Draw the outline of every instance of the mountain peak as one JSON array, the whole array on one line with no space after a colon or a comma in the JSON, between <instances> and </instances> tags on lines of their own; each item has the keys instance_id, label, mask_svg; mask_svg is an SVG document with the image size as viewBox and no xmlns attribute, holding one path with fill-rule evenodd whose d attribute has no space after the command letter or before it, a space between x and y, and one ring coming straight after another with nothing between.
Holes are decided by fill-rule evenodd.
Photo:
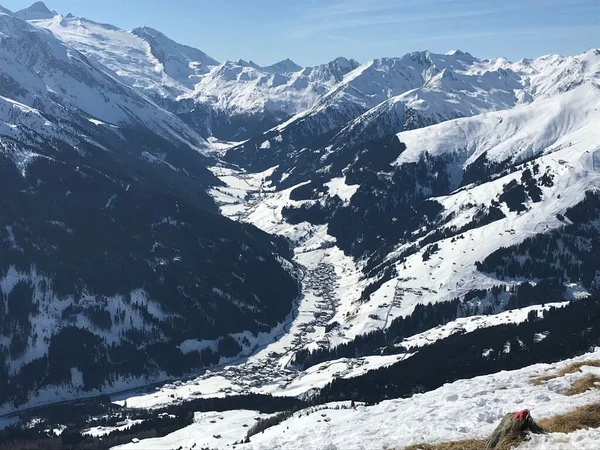
<instances>
[{"instance_id":1,"label":"mountain peak","mask_svg":"<svg viewBox=\"0 0 600 450\"><path fill-rule=\"evenodd\" d=\"M450 51L445 54L447 56L453 56L457 58L462 58L462 60L469 61L474 61L475 59L470 53L461 51L461 50L456 49Z\"/></svg>"},{"instance_id":2,"label":"mountain peak","mask_svg":"<svg viewBox=\"0 0 600 450\"><path fill-rule=\"evenodd\" d=\"M146 26L141 26L132 30L131 33L138 36L138 37L142 37L142 38L146 36L152 37L167 38L164 34L157 30L153 28Z\"/></svg>"},{"instance_id":3,"label":"mountain peak","mask_svg":"<svg viewBox=\"0 0 600 450\"><path fill-rule=\"evenodd\" d=\"M269 66L262 67L262 69L269 72L284 73L288 73L297 72L303 69L297 64L289 58L283 60Z\"/></svg>"},{"instance_id":4,"label":"mountain peak","mask_svg":"<svg viewBox=\"0 0 600 450\"><path fill-rule=\"evenodd\" d=\"M349 59L344 57L338 57L328 63L329 66L334 67L344 68L348 69L345 71L350 71L360 66L360 63L353 59Z\"/></svg>"},{"instance_id":5,"label":"mountain peak","mask_svg":"<svg viewBox=\"0 0 600 450\"><path fill-rule=\"evenodd\" d=\"M55 17L58 13L55 11L51 11L42 1L38 1L33 4L27 8L21 10L15 13L16 16L25 20L34 20L47 19Z\"/></svg>"}]
</instances>

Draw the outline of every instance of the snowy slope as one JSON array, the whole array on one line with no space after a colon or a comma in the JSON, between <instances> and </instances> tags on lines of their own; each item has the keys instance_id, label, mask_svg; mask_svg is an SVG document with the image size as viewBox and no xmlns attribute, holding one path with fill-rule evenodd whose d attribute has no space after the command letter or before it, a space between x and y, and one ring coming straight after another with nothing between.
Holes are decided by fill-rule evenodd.
<instances>
[{"instance_id":1,"label":"snowy slope","mask_svg":"<svg viewBox=\"0 0 600 450\"><path fill-rule=\"evenodd\" d=\"M177 44L158 32L150 28L142 27L129 32L108 24L103 24L70 15L64 16L57 14L51 17L38 20L30 20L34 25L48 29L64 42L84 54L91 60L99 63L111 70L125 82L149 95L176 96L192 88L198 77L207 71L209 66L217 65L217 62L198 50Z\"/></svg>"},{"instance_id":2,"label":"snowy slope","mask_svg":"<svg viewBox=\"0 0 600 450\"><path fill-rule=\"evenodd\" d=\"M191 446L195 445L200 448L213 448L229 447L237 441L243 440L248 429L260 419L268 418L270 415L248 410L237 410L221 412L195 413L194 418L194 423L163 438L148 439L140 443L133 443L115 447L122 449L137 449L141 447L148 450L171 448L178 448L184 443Z\"/></svg>"},{"instance_id":3,"label":"snowy slope","mask_svg":"<svg viewBox=\"0 0 600 450\"><path fill-rule=\"evenodd\" d=\"M252 437L249 444L240 444L237 448L262 450L278 448L292 449L361 449L402 448L406 445L488 437L506 413L528 408L535 420L569 412L580 406L600 401L600 391L594 390L575 396L564 395L573 381L590 373L598 373L597 368L583 365L581 372L564 376L540 385L532 384L532 378L557 372L572 362L599 359L600 353L597 349L589 354L556 364L539 364L521 369L457 381L432 391L405 399L389 400L373 406L358 405L353 409L346 403L334 403L299 411L291 418ZM215 434L231 421L230 430L238 429L237 420L245 411L232 412L222 420L205 428L195 424L162 438L141 442L151 448L174 448L191 449L198 439ZM521 447L530 449L563 448L595 449L600 431L592 429L588 431L580 431L567 436L553 433L546 436L535 437ZM210 441L211 447L218 449L225 448L232 443L229 439L222 441ZM129 444L118 448L134 448L142 444ZM572 443L571 447L559 447L559 442Z\"/></svg>"},{"instance_id":4,"label":"snowy slope","mask_svg":"<svg viewBox=\"0 0 600 450\"><path fill-rule=\"evenodd\" d=\"M149 44L152 55L162 64L164 72L190 90L196 84L203 74L208 72L210 68L218 65L218 62L203 52L192 47L179 44L165 36L164 34L154 29L147 27L139 27L131 31L131 34L136 35Z\"/></svg>"},{"instance_id":5,"label":"snowy slope","mask_svg":"<svg viewBox=\"0 0 600 450\"><path fill-rule=\"evenodd\" d=\"M489 159L500 162L508 159L512 162L523 161L543 153L549 153L563 147L583 142L584 140L593 141L600 118L600 85L590 81L563 94L536 102L530 106L518 107L508 111L483 114L470 118L451 121L423 129L404 132L398 135L398 139L408 147L401 155L396 164L418 160L419 156L426 152L434 157L446 153L460 153L464 161L464 168L485 154ZM600 83L600 75L595 81Z\"/></svg>"},{"instance_id":6,"label":"snowy slope","mask_svg":"<svg viewBox=\"0 0 600 450\"><path fill-rule=\"evenodd\" d=\"M11 14L0 13L0 39L3 45L0 51L0 73L4 80L5 95L30 106L45 103L56 103L68 109L77 109L102 122L133 127L145 127L162 136L176 140L199 149L205 149L208 145L199 135L174 115L159 107L147 98L123 83L115 76L103 67L92 62L80 53L62 42L51 33L30 24Z\"/></svg>"}]
</instances>

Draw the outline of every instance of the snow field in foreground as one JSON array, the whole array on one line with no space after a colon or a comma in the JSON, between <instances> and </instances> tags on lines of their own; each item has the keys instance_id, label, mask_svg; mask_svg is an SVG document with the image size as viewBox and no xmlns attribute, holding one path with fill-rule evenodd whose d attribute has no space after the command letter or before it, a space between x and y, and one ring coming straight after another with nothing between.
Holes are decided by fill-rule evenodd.
<instances>
[{"instance_id":1,"label":"snow field in foreground","mask_svg":"<svg viewBox=\"0 0 600 450\"><path fill-rule=\"evenodd\" d=\"M598 374L599 369L583 365L581 372L569 374L540 385L533 385L532 378L556 373L573 362L600 359L600 347L591 353L555 364L539 364L513 371L506 371L447 384L435 390L405 399L388 400L373 406L358 406L354 409L334 409L343 404L336 403L297 412L289 419L252 437L250 443L237 446L240 450L269 450L273 449L300 450L322 449L335 450L362 450L398 448L413 444L488 437L506 413L528 408L536 420L570 412L583 405L600 402L600 391L592 390L573 396L565 395L573 381L590 373ZM233 433L239 427L240 417L247 418L251 413L240 411L231 411L226 413L216 413L224 418L214 423L194 424L162 438L143 441L143 445L135 448L178 448L189 449L214 435L223 434L223 430L231 430L234 441L245 435ZM568 434L552 433L546 436L535 436L521 447L527 449L594 449L600 430L588 430ZM211 441L210 448L225 449L231 442L223 438Z\"/></svg>"}]
</instances>

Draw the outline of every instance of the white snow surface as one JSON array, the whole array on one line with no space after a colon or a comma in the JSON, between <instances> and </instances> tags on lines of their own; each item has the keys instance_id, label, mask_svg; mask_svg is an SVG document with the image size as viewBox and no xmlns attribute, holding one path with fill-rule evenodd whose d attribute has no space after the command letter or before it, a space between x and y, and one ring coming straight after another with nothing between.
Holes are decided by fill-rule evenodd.
<instances>
[{"instance_id":1,"label":"white snow surface","mask_svg":"<svg viewBox=\"0 0 600 450\"><path fill-rule=\"evenodd\" d=\"M410 350L431 344L438 340L444 339L456 333L469 333L481 328L491 327L509 323L518 324L526 321L530 312L535 310L540 315L552 307L559 308L566 306L569 302L559 302L555 303L550 303L543 306L539 305L532 306L516 310L512 310L493 315L472 316L463 318L459 318L444 325L441 325L410 337L406 338L398 344Z\"/></svg>"},{"instance_id":2,"label":"white snow surface","mask_svg":"<svg viewBox=\"0 0 600 450\"><path fill-rule=\"evenodd\" d=\"M93 427L83 431L81 435L86 435L96 437L100 437L109 434L114 431L123 431L128 429L135 425L143 422L143 420L136 420L126 419L124 424L119 425L112 427L102 427L104 426Z\"/></svg>"},{"instance_id":3,"label":"white snow surface","mask_svg":"<svg viewBox=\"0 0 600 450\"><path fill-rule=\"evenodd\" d=\"M515 450L531 449L546 450L596 450L600 441L600 427L594 429L580 430L570 433L550 433L546 435L531 435L529 441L523 443L515 448Z\"/></svg>"},{"instance_id":4,"label":"white snow surface","mask_svg":"<svg viewBox=\"0 0 600 450\"><path fill-rule=\"evenodd\" d=\"M478 115L470 118L453 120L428 127L398 134L398 139L408 147L399 157L397 164L416 161L425 152L435 156L445 153L455 152L463 154L464 167L468 165L485 153L489 159L497 161L509 160L518 162L545 153L549 153L568 146L584 143L589 146L599 133L597 125L600 121L600 86L589 82L557 96L525 106L517 107L511 110Z\"/></svg>"},{"instance_id":5,"label":"white snow surface","mask_svg":"<svg viewBox=\"0 0 600 450\"><path fill-rule=\"evenodd\" d=\"M49 18L30 21L35 25L49 30L61 40L112 71L128 84L149 94L156 94L166 97L174 97L192 89L200 77L219 63L198 50L175 43L159 32L150 28L142 27L130 32L108 24L98 23L85 18L57 14ZM162 61L155 56L159 55Z\"/></svg>"},{"instance_id":6,"label":"white snow surface","mask_svg":"<svg viewBox=\"0 0 600 450\"><path fill-rule=\"evenodd\" d=\"M221 412L196 412L194 416L194 423L167 436L160 438L146 439L137 443L131 443L112 448L123 450L134 450L142 448L146 450L157 450L182 448L190 448L195 445L198 449L207 448L229 448L234 442L243 440L249 428L255 424L257 420L269 417L269 415L249 410L236 410Z\"/></svg>"}]
</instances>

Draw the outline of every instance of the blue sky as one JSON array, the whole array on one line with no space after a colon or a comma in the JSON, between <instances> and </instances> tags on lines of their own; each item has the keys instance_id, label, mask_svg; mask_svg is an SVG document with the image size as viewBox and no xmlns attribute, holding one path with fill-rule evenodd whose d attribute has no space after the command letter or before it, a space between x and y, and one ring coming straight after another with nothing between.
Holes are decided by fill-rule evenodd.
<instances>
[{"instance_id":1,"label":"blue sky","mask_svg":"<svg viewBox=\"0 0 600 450\"><path fill-rule=\"evenodd\" d=\"M399 56L410 51L427 49L438 53L458 48L481 58L504 56L512 60L551 53L578 54L592 47L600 47L600 0L277 0L47 0L48 7L63 14L69 13L129 29L142 25L156 28L175 40L199 48L218 60L252 59L263 66L288 57L302 65L311 65L325 62L339 56L352 57L362 62L381 56ZM0 4L14 11L30 5L33 0L0 0Z\"/></svg>"}]
</instances>

